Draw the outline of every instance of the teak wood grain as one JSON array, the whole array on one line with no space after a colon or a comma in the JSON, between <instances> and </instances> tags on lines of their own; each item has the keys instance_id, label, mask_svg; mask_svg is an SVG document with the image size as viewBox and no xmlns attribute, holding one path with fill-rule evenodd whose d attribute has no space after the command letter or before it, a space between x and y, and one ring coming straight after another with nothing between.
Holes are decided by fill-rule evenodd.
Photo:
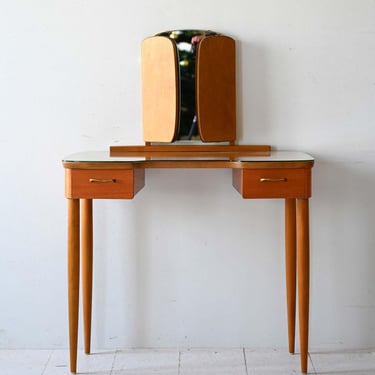
<instances>
[{"instance_id":1,"label":"teak wood grain","mask_svg":"<svg viewBox=\"0 0 375 375\"><path fill-rule=\"evenodd\" d=\"M185 158L202 156L209 157L221 157L234 158L244 156L268 156L271 152L271 147L268 145L177 145L150 145L128 146L110 146L110 156L141 156L158 157L162 156L169 157L185 157Z\"/></svg>"},{"instance_id":2,"label":"teak wood grain","mask_svg":"<svg viewBox=\"0 0 375 375\"><path fill-rule=\"evenodd\" d=\"M309 274L310 270L309 261L310 263L309 246L309 203L308 199L297 199L297 250L298 294L299 318L300 343L301 361L301 371L306 374L307 370L309 329L309 282L310 278Z\"/></svg>"},{"instance_id":3,"label":"teak wood grain","mask_svg":"<svg viewBox=\"0 0 375 375\"><path fill-rule=\"evenodd\" d=\"M81 199L81 226L82 228L81 233L82 269L83 313L84 335L84 350L86 354L90 353L91 324L92 308L92 290L93 268L93 223L92 208L93 204L92 199Z\"/></svg>"},{"instance_id":4,"label":"teak wood grain","mask_svg":"<svg viewBox=\"0 0 375 375\"><path fill-rule=\"evenodd\" d=\"M115 161L116 158L109 158L105 161L67 161L63 163L65 170L65 193L68 200L68 291L69 313L70 365L72 373L77 371L78 305L79 297L80 263L82 259L82 284L84 312L84 345L86 354L90 352L92 295L93 233L92 200L100 198L131 199L145 184L145 170L149 168L232 168L234 186L244 198L279 198L285 200L285 246L288 334L289 352L294 353L295 346L296 288L298 293L298 302L301 362L301 371L307 373L309 312L309 217L308 205L311 194L311 169L314 163L312 159L300 160L281 160L259 161L255 159L251 161L216 160L195 160L191 157L174 160L176 156L173 151L167 153L173 160L163 160L159 156L154 160L142 159L138 160L134 159ZM80 256L80 230L82 235ZM208 154L215 151L209 149ZM80 216L82 220L80 229ZM140 152L136 148L135 153ZM82 205L80 210L80 200Z\"/></svg>"},{"instance_id":5,"label":"teak wood grain","mask_svg":"<svg viewBox=\"0 0 375 375\"><path fill-rule=\"evenodd\" d=\"M196 70L196 86L198 126L201 139L205 142L226 141L234 141L236 138L236 77L235 42L232 38L220 35L206 37L202 39L198 48Z\"/></svg>"},{"instance_id":6,"label":"teak wood grain","mask_svg":"<svg viewBox=\"0 0 375 375\"><path fill-rule=\"evenodd\" d=\"M297 238L296 227L296 199L288 198L285 201L285 254L286 276L287 313L288 321L288 347L290 353L295 353L295 333L296 311L296 287L297 273L296 256L297 246L296 242Z\"/></svg>"},{"instance_id":7,"label":"teak wood grain","mask_svg":"<svg viewBox=\"0 0 375 375\"><path fill-rule=\"evenodd\" d=\"M79 302L79 290L80 268L80 218L79 199L69 199L68 202L68 304L69 326L70 367L71 372L76 372L77 362L78 330Z\"/></svg>"},{"instance_id":8,"label":"teak wood grain","mask_svg":"<svg viewBox=\"0 0 375 375\"><path fill-rule=\"evenodd\" d=\"M98 169L66 169L65 172L66 189L65 193L67 198L75 198L98 199L102 198L125 199L132 199L135 195L144 185L144 178L145 174L143 169L128 169L120 170Z\"/></svg>"},{"instance_id":9,"label":"teak wood grain","mask_svg":"<svg viewBox=\"0 0 375 375\"><path fill-rule=\"evenodd\" d=\"M197 55L194 61L196 74L189 74L190 83L195 89L193 101L196 108L190 108L196 115L200 139L204 142L216 142L225 141L234 142L236 138L236 101L235 42L232 38L222 35L206 36L200 42L197 49ZM157 142L170 143L176 140L180 124L182 110L181 106L185 82L180 71L179 53L175 41L165 36L158 35L147 38L142 42L141 54L142 68L142 108L143 136L145 142Z\"/></svg>"},{"instance_id":10,"label":"teak wood grain","mask_svg":"<svg viewBox=\"0 0 375 375\"><path fill-rule=\"evenodd\" d=\"M178 81L177 49L175 43L171 40L162 36L156 36L145 39L142 43L142 48L141 52L142 58L142 111L143 133L144 141L163 142L172 142L177 131L178 121L179 94L178 93L179 88Z\"/></svg>"},{"instance_id":11,"label":"teak wood grain","mask_svg":"<svg viewBox=\"0 0 375 375\"><path fill-rule=\"evenodd\" d=\"M286 198L309 197L311 196L311 169L292 169L284 168L274 169L270 168L258 169L245 169L247 168L233 170L233 185L240 193L245 198Z\"/></svg>"}]
</instances>

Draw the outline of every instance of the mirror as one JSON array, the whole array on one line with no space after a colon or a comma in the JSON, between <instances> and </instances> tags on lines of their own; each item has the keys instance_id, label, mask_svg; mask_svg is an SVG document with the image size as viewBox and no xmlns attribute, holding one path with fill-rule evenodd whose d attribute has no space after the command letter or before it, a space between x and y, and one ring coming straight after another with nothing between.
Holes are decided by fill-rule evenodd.
<instances>
[{"instance_id":1,"label":"mirror","mask_svg":"<svg viewBox=\"0 0 375 375\"><path fill-rule=\"evenodd\" d=\"M235 77L235 43L233 39L209 30L200 30L191 29L165 31L145 39L142 43L142 74L143 130L145 142L159 142L170 143L176 141L228 142L234 142L236 138L236 100Z\"/></svg>"},{"instance_id":2,"label":"mirror","mask_svg":"<svg viewBox=\"0 0 375 375\"><path fill-rule=\"evenodd\" d=\"M178 78L180 83L179 91L179 116L177 132L175 140L201 140L198 128L198 123L196 103L196 57L199 42L206 36L218 35L215 32L207 30L175 30L171 31L165 31L156 35L161 36L168 37L176 43L177 51Z\"/></svg>"}]
</instances>

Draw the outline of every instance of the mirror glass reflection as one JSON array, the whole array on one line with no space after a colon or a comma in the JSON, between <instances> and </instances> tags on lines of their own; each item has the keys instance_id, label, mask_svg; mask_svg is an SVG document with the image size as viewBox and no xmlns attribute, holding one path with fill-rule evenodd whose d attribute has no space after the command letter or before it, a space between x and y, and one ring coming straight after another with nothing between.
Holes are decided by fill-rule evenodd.
<instances>
[{"instance_id":1,"label":"mirror glass reflection","mask_svg":"<svg viewBox=\"0 0 375 375\"><path fill-rule=\"evenodd\" d=\"M179 123L177 133L176 140L200 140L196 110L196 92L195 88L196 68L196 55L199 43L205 36L219 35L211 30L175 30L171 31L167 31L157 34L157 36L164 36L169 38L176 43L180 88L179 99L180 97L179 110Z\"/></svg>"}]
</instances>

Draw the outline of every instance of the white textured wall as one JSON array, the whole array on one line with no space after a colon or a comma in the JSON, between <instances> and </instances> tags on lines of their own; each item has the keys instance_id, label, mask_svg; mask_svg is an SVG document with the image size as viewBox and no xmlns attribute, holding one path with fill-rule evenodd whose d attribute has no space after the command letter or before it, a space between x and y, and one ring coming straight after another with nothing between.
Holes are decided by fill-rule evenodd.
<instances>
[{"instance_id":1,"label":"white textured wall","mask_svg":"<svg viewBox=\"0 0 375 375\"><path fill-rule=\"evenodd\" d=\"M66 262L66 214L61 157L75 151L107 148L112 144L141 144L140 45L142 38L163 30L177 28L208 28L233 36L237 41L238 69L238 130L240 143L270 144L279 149L303 150L315 156L311 211L311 346L315 348L363 348L375 346L375 37L375 1L371 0L231 0L177 2L164 0L115 1L83 0L3 0L0 4L0 252L0 347L67 347ZM93 342L96 347L159 346L219 346L286 347L286 331L283 244L283 202L275 200L244 201L231 186L231 172L226 170L148 170L146 186L133 201L95 201L95 280Z\"/></svg>"}]
</instances>

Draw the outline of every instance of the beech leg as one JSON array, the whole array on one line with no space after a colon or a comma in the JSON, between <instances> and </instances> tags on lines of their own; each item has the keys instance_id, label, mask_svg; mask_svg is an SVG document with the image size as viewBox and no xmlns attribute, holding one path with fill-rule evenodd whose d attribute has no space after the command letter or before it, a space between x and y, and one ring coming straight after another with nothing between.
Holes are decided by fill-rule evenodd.
<instances>
[{"instance_id":1,"label":"beech leg","mask_svg":"<svg viewBox=\"0 0 375 375\"><path fill-rule=\"evenodd\" d=\"M301 371L307 374L308 350L309 313L309 203L308 199L297 199L297 246L298 280L298 293L299 315L300 342L301 360Z\"/></svg>"},{"instance_id":2,"label":"beech leg","mask_svg":"<svg viewBox=\"0 0 375 375\"><path fill-rule=\"evenodd\" d=\"M84 340L84 350L86 354L90 354L91 342L91 328L92 306L92 292L93 258L93 228L92 205L92 199L82 199L81 202L82 203L81 207L82 211L81 216L81 230L82 238L81 242L82 252L81 256L82 260L82 283L83 305Z\"/></svg>"},{"instance_id":3,"label":"beech leg","mask_svg":"<svg viewBox=\"0 0 375 375\"><path fill-rule=\"evenodd\" d=\"M69 321L69 332L70 354L70 371L76 374L77 362L78 325L79 301L79 278L80 256L80 238L79 229L80 225L79 220L79 199L68 199L68 299Z\"/></svg>"},{"instance_id":4,"label":"beech leg","mask_svg":"<svg viewBox=\"0 0 375 375\"><path fill-rule=\"evenodd\" d=\"M295 352L295 331L296 309L296 266L297 262L296 241L296 199L288 199L285 200L285 253L286 275L286 290L287 306L288 328L288 345L290 354Z\"/></svg>"}]
</instances>

